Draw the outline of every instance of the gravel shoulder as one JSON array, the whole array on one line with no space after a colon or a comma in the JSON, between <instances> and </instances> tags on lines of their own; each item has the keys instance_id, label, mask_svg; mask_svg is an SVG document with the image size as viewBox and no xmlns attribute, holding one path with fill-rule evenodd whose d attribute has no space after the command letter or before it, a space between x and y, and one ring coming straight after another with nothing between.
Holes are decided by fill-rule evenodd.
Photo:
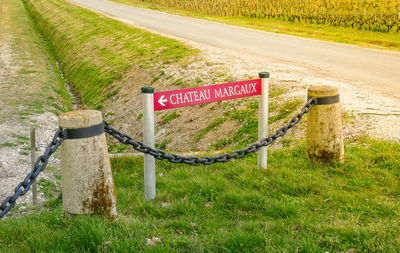
<instances>
[{"instance_id":1,"label":"gravel shoulder","mask_svg":"<svg viewBox=\"0 0 400 253\"><path fill-rule=\"evenodd\" d=\"M42 153L58 127L56 114L61 100L54 90L59 89L60 81L59 74L54 67L54 63L42 45L43 42L32 27L31 22L28 18L23 5L20 1L6 0L0 2L0 59L0 169L0 202L13 193L14 188L24 179L27 173L31 171L30 158L29 130L31 125L36 128L37 154ZM39 179L55 181L52 168L58 163L58 159L52 158L49 165L49 169L39 175ZM32 194L29 192L24 196L18 199L18 204L25 203L31 203ZM38 197L40 202L44 200L44 194L40 193Z\"/></svg>"},{"instance_id":2,"label":"gravel shoulder","mask_svg":"<svg viewBox=\"0 0 400 253\"><path fill-rule=\"evenodd\" d=\"M213 66L219 66L219 71L227 74L233 80L240 80L256 77L258 72L263 71L269 71L271 74L270 83L278 87L286 88L287 92L282 95L282 101L295 97L301 97L305 100L307 96L307 87L314 85L331 85L339 87L340 94L343 112L344 130L344 136L346 140L352 140L367 136L373 138L400 142L400 99L396 93L391 95L384 91L364 84L365 83L346 80L328 76L313 69L302 66L284 63L273 59L255 56L244 51L240 52L222 49L186 40L181 40L201 51L200 56L203 59L198 59L188 66L179 70L174 68L165 70L167 74L180 74L183 78L193 76L207 76L214 71L204 71L204 65ZM273 125L271 129L275 129Z\"/></svg>"}]
</instances>

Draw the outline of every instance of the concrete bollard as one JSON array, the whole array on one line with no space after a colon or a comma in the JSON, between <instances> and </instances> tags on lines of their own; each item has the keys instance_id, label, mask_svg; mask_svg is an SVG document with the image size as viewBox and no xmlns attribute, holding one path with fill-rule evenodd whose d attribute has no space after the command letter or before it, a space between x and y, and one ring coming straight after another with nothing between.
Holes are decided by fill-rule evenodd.
<instances>
[{"instance_id":1,"label":"concrete bollard","mask_svg":"<svg viewBox=\"0 0 400 253\"><path fill-rule=\"evenodd\" d=\"M116 192L112 175L109 157L101 112L92 110L82 110L65 113L59 116L59 125L65 130L66 138L61 148L62 187L63 205L64 211L68 214L76 215L81 214L99 214L107 216L112 220L116 219L118 215L116 207Z\"/></svg>"},{"instance_id":2,"label":"concrete bollard","mask_svg":"<svg viewBox=\"0 0 400 253\"><path fill-rule=\"evenodd\" d=\"M308 89L308 97L317 98L317 105L314 106L308 114L307 123L306 146L307 155L310 160L316 162L321 162L330 163L343 161L344 157L344 151L343 132L341 107L338 88L333 86L313 86Z\"/></svg>"}]
</instances>

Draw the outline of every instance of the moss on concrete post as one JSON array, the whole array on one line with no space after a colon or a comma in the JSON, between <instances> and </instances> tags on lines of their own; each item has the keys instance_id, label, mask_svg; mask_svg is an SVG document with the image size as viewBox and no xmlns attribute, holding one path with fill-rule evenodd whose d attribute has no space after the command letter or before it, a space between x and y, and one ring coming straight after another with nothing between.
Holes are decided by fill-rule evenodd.
<instances>
[{"instance_id":1,"label":"moss on concrete post","mask_svg":"<svg viewBox=\"0 0 400 253\"><path fill-rule=\"evenodd\" d=\"M318 104L314 106L308 114L307 123L306 145L307 155L310 160L316 162L322 162L329 163L342 161L344 157L343 131L342 120L341 105L339 101L337 101ZM338 88L333 86L313 86L308 89L308 96L314 98L325 98L338 96L339 94Z\"/></svg>"},{"instance_id":2,"label":"moss on concrete post","mask_svg":"<svg viewBox=\"0 0 400 253\"><path fill-rule=\"evenodd\" d=\"M112 220L116 219L118 215L116 207L116 193L111 168L105 135L106 134L102 133L96 136L74 139L66 139L61 147L62 189L63 203L63 207L66 213L74 215L83 214L99 214L107 216ZM59 116L59 125L64 129L78 129L91 127L102 123L101 111L83 110L65 113Z\"/></svg>"}]
</instances>

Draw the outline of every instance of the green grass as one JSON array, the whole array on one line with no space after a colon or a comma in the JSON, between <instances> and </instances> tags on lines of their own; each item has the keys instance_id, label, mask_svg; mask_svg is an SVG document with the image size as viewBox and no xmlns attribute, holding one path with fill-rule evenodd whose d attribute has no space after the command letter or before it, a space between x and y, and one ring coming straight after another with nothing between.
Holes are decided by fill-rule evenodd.
<instances>
[{"instance_id":1,"label":"green grass","mask_svg":"<svg viewBox=\"0 0 400 253\"><path fill-rule=\"evenodd\" d=\"M32 70L22 69L17 72L20 74L28 74L35 73L38 71L34 70Z\"/></svg>"},{"instance_id":2,"label":"green grass","mask_svg":"<svg viewBox=\"0 0 400 253\"><path fill-rule=\"evenodd\" d=\"M17 147L18 145L18 144L10 142L4 142L6 143L2 143L1 142L0 147Z\"/></svg>"},{"instance_id":3,"label":"green grass","mask_svg":"<svg viewBox=\"0 0 400 253\"><path fill-rule=\"evenodd\" d=\"M382 49L400 51L400 35L394 32L386 33L360 30L343 27L338 27L327 25L316 24L296 23L274 19L253 18L247 17L232 17L210 16L205 16L192 11L178 10L170 8L167 8L155 3L151 3L141 0L112 0L112 1L144 8L148 8L162 11L178 15L194 17L227 24L246 27L275 33L286 34L297 36L317 39L342 43L353 44L361 46Z\"/></svg>"},{"instance_id":4,"label":"green grass","mask_svg":"<svg viewBox=\"0 0 400 253\"><path fill-rule=\"evenodd\" d=\"M111 153L127 153L130 149L131 148L127 145L123 144L110 144L108 147L108 151Z\"/></svg>"},{"instance_id":5,"label":"green grass","mask_svg":"<svg viewBox=\"0 0 400 253\"><path fill-rule=\"evenodd\" d=\"M53 182L49 180L43 179L38 180L39 192L41 192L44 194L45 198L49 199L55 197L53 196L56 191L56 184Z\"/></svg>"},{"instance_id":6,"label":"green grass","mask_svg":"<svg viewBox=\"0 0 400 253\"><path fill-rule=\"evenodd\" d=\"M164 124L168 123L179 117L179 114L175 111L171 113L167 113L163 115L162 119Z\"/></svg>"},{"instance_id":7,"label":"green grass","mask_svg":"<svg viewBox=\"0 0 400 253\"><path fill-rule=\"evenodd\" d=\"M223 148L234 143L234 148L242 148L258 140L258 101L257 101L247 103L247 106L241 109L235 109L229 110L225 113L227 118L236 120L240 123L240 127L234 132L232 136L225 139L219 139L213 146L216 148ZM299 98L289 99L278 104L276 100L283 90L272 87L271 89L274 96L270 96L271 100L269 102L269 111L270 115L268 120L270 124L280 121L285 124L289 120L288 117L299 110L299 107L305 102ZM202 131L208 132L207 128ZM201 132L198 136L203 133Z\"/></svg>"},{"instance_id":8,"label":"green grass","mask_svg":"<svg viewBox=\"0 0 400 253\"><path fill-rule=\"evenodd\" d=\"M59 198L34 209L29 215L13 216L1 220L0 239L0 252L212 252L337 252L354 249L358 252L399 252L400 244L397 235L400 230L400 144L365 139L359 144L346 144L346 160L342 163L327 165L312 164L306 159L305 146L302 142L294 148L269 151L268 170L257 170L255 155L228 163L194 167L157 161L157 198L153 201L145 201L143 194L143 158L121 158L112 160L113 173L117 191L119 219L113 222L98 216L80 216L68 218L63 214L61 202ZM162 241L152 246L146 246L146 238L158 237Z\"/></svg>"},{"instance_id":9,"label":"green grass","mask_svg":"<svg viewBox=\"0 0 400 253\"><path fill-rule=\"evenodd\" d=\"M172 142L172 141L171 139L167 139L163 141L159 144L157 142L155 145L156 148L164 150L166 149L168 144Z\"/></svg>"},{"instance_id":10,"label":"green grass","mask_svg":"<svg viewBox=\"0 0 400 253\"><path fill-rule=\"evenodd\" d=\"M280 104L275 103L271 103L270 106L270 110L273 111L277 111L277 113L273 116L269 118L269 123L273 123L286 118L295 111L298 107L304 103L303 99L297 98L295 99L288 100Z\"/></svg>"},{"instance_id":11,"label":"green grass","mask_svg":"<svg viewBox=\"0 0 400 253\"><path fill-rule=\"evenodd\" d=\"M26 136L20 135L13 133L12 135L13 137L19 139L17 140L22 141L28 143L28 142L30 139L31 138Z\"/></svg>"},{"instance_id":12,"label":"green grass","mask_svg":"<svg viewBox=\"0 0 400 253\"><path fill-rule=\"evenodd\" d=\"M203 138L207 133L213 129L217 128L219 126L226 121L226 119L225 117L221 117L216 119L204 129L203 128L199 134L195 136L194 140L197 141Z\"/></svg>"},{"instance_id":13,"label":"green grass","mask_svg":"<svg viewBox=\"0 0 400 253\"><path fill-rule=\"evenodd\" d=\"M144 31L76 6L61 0L23 0L39 31L46 39L66 78L74 90L89 107L99 109L104 106L104 102L117 94L127 74L140 77L144 76L143 80L135 80L142 85L151 84L150 72L160 72L156 69L165 64L176 62L192 52L180 42Z\"/></svg>"}]
</instances>

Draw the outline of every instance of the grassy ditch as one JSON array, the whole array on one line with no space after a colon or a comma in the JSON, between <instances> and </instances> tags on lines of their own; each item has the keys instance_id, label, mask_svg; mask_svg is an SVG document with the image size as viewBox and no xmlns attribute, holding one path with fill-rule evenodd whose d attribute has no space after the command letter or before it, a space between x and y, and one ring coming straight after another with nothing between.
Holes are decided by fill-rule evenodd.
<instances>
[{"instance_id":1,"label":"grassy ditch","mask_svg":"<svg viewBox=\"0 0 400 253\"><path fill-rule=\"evenodd\" d=\"M98 216L83 216L70 218L64 217L60 198L50 201L22 216L11 216L1 221L0 238L0 252L208 252L399 252L400 242L396 236L400 228L400 151L400 144L365 139L362 144L346 144L346 161L340 164L320 165L309 163L306 158L305 145L301 143L293 148L285 148L269 152L268 170L257 170L255 155L225 164L192 167L157 161L157 198L153 201L145 201L143 195L143 168L142 158L121 158L112 160L113 173L117 189L120 218L115 223ZM147 245L147 239L153 239L154 245Z\"/></svg>"},{"instance_id":2,"label":"grassy ditch","mask_svg":"<svg viewBox=\"0 0 400 253\"><path fill-rule=\"evenodd\" d=\"M400 51L400 35L394 31L389 33L367 31L345 27L341 27L312 23L297 23L276 19L269 19L238 16L229 17L223 16L208 16L192 11L169 8L160 4L148 1L140 0L112 0L112 1L134 6L153 9L184 16L188 16L239 26L271 32L324 40L357 45L367 47L390 50Z\"/></svg>"},{"instance_id":3,"label":"grassy ditch","mask_svg":"<svg viewBox=\"0 0 400 253\"><path fill-rule=\"evenodd\" d=\"M153 34L124 24L120 22L75 6L62 0L23 0L38 29L47 40L55 57L59 62L66 78L76 92L89 107L100 109L106 100L110 99L118 93L123 82L115 82L123 80L128 75L137 77L150 75L150 72L163 64L174 62L189 54L190 50L182 44L174 40ZM146 80L138 78L138 82ZM145 81L139 84L145 86Z\"/></svg>"}]
</instances>

